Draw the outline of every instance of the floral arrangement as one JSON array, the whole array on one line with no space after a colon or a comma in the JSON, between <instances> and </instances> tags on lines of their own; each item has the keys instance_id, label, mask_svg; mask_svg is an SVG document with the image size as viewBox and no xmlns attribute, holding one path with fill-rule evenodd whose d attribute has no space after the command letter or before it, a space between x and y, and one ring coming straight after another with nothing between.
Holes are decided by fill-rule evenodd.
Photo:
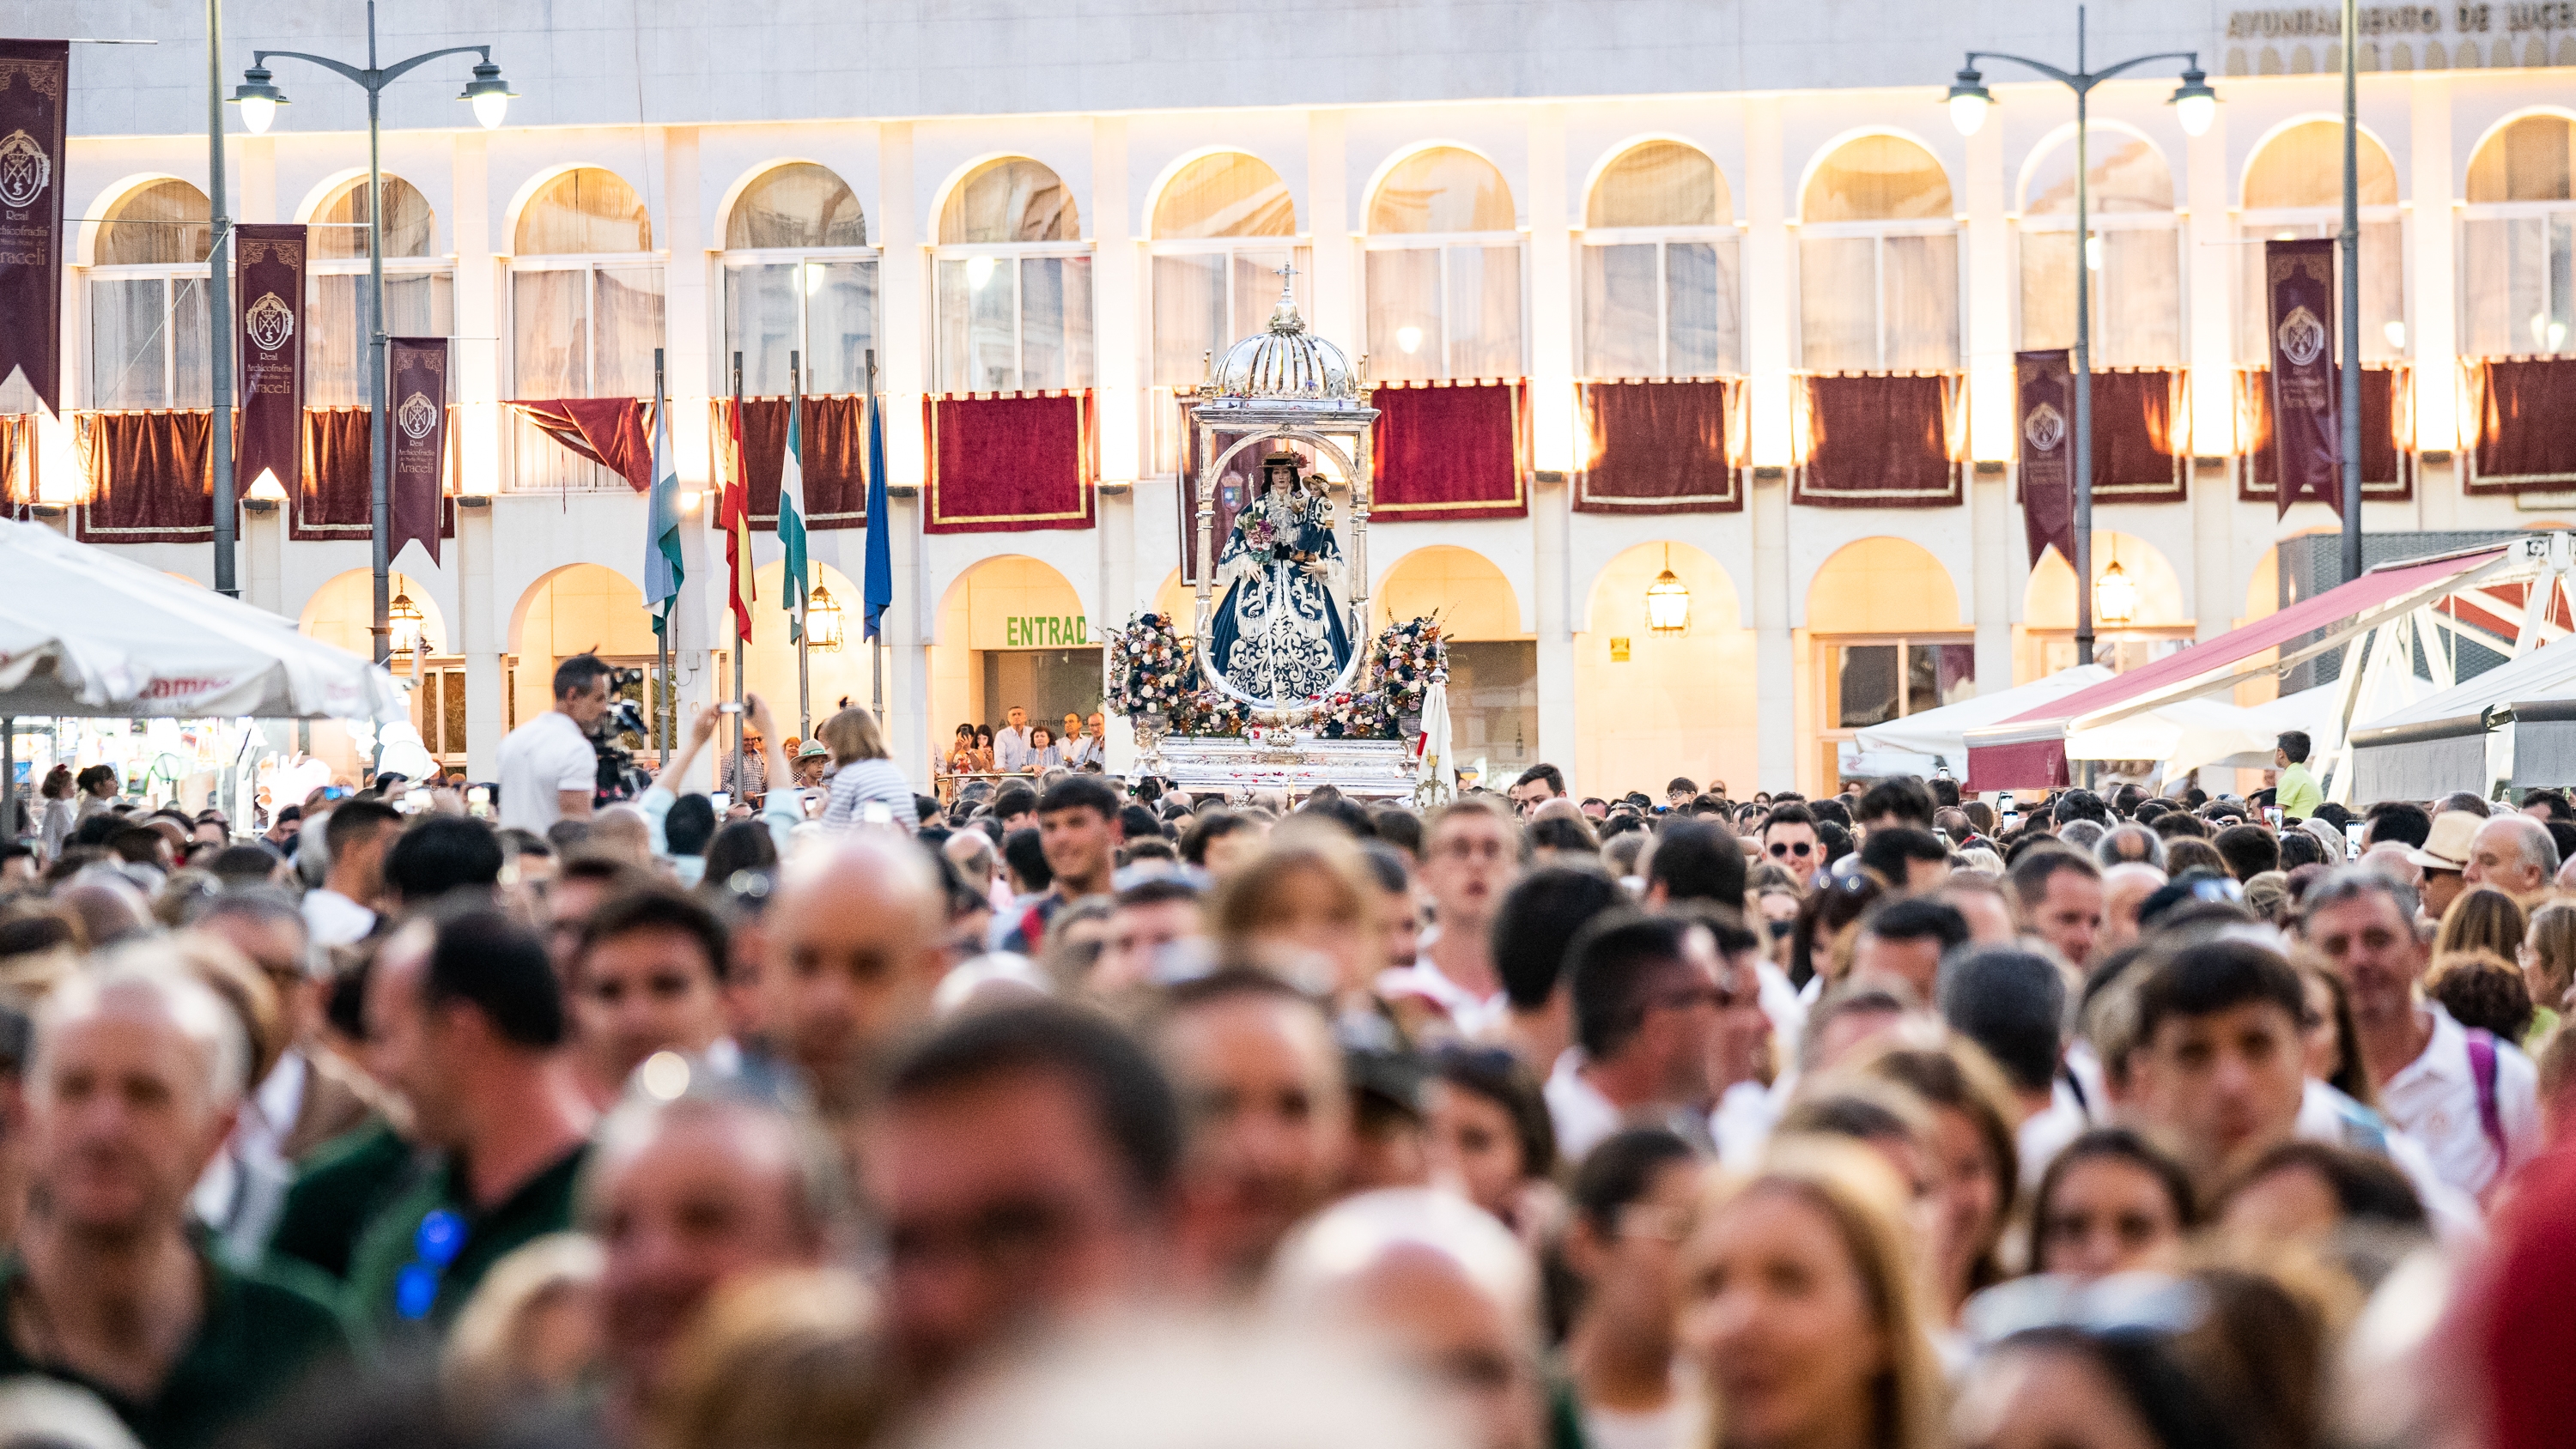
<instances>
[{"instance_id":1,"label":"floral arrangement","mask_svg":"<svg viewBox=\"0 0 2576 1449\"><path fill-rule=\"evenodd\" d=\"M1249 723L1249 709L1199 681L1193 641L1180 636L1169 616L1144 612L1108 635L1110 689L1105 708L1131 716L1160 711L1166 718L1170 735L1242 737ZM1314 733L1326 739L1400 739L1399 717L1419 713L1433 676L1446 670L1447 643L1435 618L1420 617L1388 626L1372 642L1373 668L1362 673L1372 687L1336 693L1314 701Z\"/></svg>"}]
</instances>

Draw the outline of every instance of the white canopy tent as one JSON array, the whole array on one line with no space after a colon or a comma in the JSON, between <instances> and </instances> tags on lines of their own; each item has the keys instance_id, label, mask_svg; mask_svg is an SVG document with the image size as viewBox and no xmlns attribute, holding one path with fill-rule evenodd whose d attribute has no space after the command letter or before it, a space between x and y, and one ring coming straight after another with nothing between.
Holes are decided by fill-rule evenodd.
<instances>
[{"instance_id":1,"label":"white canopy tent","mask_svg":"<svg viewBox=\"0 0 2576 1449\"><path fill-rule=\"evenodd\" d=\"M392 675L369 661L298 632L293 621L64 537L44 525L0 520L0 716L333 718L391 723L408 717Z\"/></svg>"},{"instance_id":2,"label":"white canopy tent","mask_svg":"<svg viewBox=\"0 0 2576 1449\"><path fill-rule=\"evenodd\" d=\"M2576 779L2576 639L2563 639L2520 656L2455 686L2356 724L2352 737L2354 798L2430 800L2460 789L2490 797L2498 787L2560 786Z\"/></svg>"},{"instance_id":3,"label":"white canopy tent","mask_svg":"<svg viewBox=\"0 0 2576 1449\"><path fill-rule=\"evenodd\" d=\"M1955 775L1964 774L1967 757L1965 732L2006 720L2112 678L2112 671L2097 665L2077 665L2020 686L1920 712L1860 730L1843 755L1844 773L1866 777L1913 774L1929 777L1944 769Z\"/></svg>"}]
</instances>

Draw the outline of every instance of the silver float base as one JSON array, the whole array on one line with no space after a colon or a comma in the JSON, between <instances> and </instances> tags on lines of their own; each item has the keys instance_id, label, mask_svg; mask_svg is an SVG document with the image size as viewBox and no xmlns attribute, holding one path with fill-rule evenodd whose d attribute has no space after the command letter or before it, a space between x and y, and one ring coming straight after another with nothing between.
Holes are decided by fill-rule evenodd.
<instances>
[{"instance_id":1,"label":"silver float base","mask_svg":"<svg viewBox=\"0 0 2576 1449\"><path fill-rule=\"evenodd\" d=\"M1302 795L1328 783L1352 798L1411 800L1415 789L1414 765L1407 742L1392 740L1340 740L1313 738L1257 742L1244 738L1163 736L1152 750L1140 749L1135 772L1159 777L1172 787L1197 796L1217 796L1240 803L1256 791L1283 790Z\"/></svg>"}]
</instances>

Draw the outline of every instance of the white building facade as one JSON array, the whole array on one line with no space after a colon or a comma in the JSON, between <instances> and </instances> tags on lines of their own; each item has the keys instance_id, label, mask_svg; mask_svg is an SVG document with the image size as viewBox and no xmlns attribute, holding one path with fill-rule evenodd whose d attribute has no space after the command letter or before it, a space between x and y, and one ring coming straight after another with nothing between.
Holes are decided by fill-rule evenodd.
<instances>
[{"instance_id":1,"label":"white building facade","mask_svg":"<svg viewBox=\"0 0 2576 1449\"><path fill-rule=\"evenodd\" d=\"M565 653L647 660L644 498L516 421L507 399L646 394L661 347L684 485L710 486L710 409L743 352L748 393L782 393L791 346L812 392L885 394L896 584L882 668L899 758L920 785L956 724L1093 709L1100 629L1181 601L1176 401L1206 350L1259 326L1288 261L1308 320L1383 378L1527 378L1526 517L1373 525L1368 556L1381 618L1439 610L1459 645L1459 754L1499 775L1548 759L1585 795L1721 780L1733 790L1831 787L1835 745L1856 727L2071 664L2074 577L2053 555L2032 567L2016 496L2013 352L2072 340L2072 96L1990 63L1998 108L1973 136L1952 129L1941 96L1968 48L2074 63L2074 8L1837 2L1797 9L1651 0L1281 10L1222 0L1185 12L1024 1L860 15L774 3L710 10L637 0L631 5L456 4L388 21L386 56L485 42L520 96L489 134L454 100L470 58L433 64L387 92L384 158L392 330L453 336L457 531L437 568L411 553L394 566L427 619L429 743L481 780ZM2339 206L2339 61L2315 11L2230 11L2119 0L2093 7L2091 58L2198 49L2223 102L2206 134L2187 137L2167 103L2178 67L2148 67L2093 96L2097 365L2176 373L2179 501L2101 503L2093 559L2134 583L2134 605L2100 631L2130 664L2277 607L2276 542L2337 525L2328 509L2249 497L2240 371L2266 359L2250 261L2268 236L2331 234ZM2365 505L2370 532L2564 526L2576 489L2474 497L2463 487L2463 359L2569 352L2570 142L2576 135L2576 18L2557 5L2371 10L2362 80L2365 360L2407 378L2391 427L2408 495ZM185 24L150 50L75 46L64 343L66 411L206 406L203 310L206 62L194 15L77 1L17 7L14 31L113 37L156 18ZM1091 389L1097 413L1097 526L1021 533L925 534L923 396L957 391ZM1572 506L1590 449L1577 383L1623 377L1741 378L1740 512L1609 514ZM1821 508L1795 502L1807 375L1954 374L1964 398L1955 504ZM339 79L276 61L288 105L271 135L230 137L228 210L237 221L342 223L365 218L363 102ZM287 508L243 516L242 593L354 648L366 648L366 542L294 538ZM310 406L363 404L358 230L317 230ZM692 516L678 671L683 701L730 688L723 545L703 501ZM225 18L227 87L259 47L364 55L362 10L237 0ZM863 532L816 533L824 584L851 607L845 648L814 659L814 716L872 689L857 622ZM761 592L746 680L793 714L775 537L755 534ZM41 499L77 505L89 478L70 420L40 426ZM1692 592L1687 633L1649 631L1644 591L1668 567ZM132 544L154 566L211 583L206 546Z\"/></svg>"}]
</instances>

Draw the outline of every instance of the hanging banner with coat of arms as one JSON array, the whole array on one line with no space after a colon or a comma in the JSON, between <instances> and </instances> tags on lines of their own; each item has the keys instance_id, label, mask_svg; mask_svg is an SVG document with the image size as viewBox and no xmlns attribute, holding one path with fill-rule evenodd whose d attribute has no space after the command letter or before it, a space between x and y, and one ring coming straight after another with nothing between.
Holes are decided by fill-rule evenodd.
<instances>
[{"instance_id":1,"label":"hanging banner with coat of arms","mask_svg":"<svg viewBox=\"0 0 2576 1449\"><path fill-rule=\"evenodd\" d=\"M61 269L64 211L60 184L64 165L69 42L60 40L0 40L0 384L21 375L47 412L60 412Z\"/></svg>"},{"instance_id":2,"label":"hanging banner with coat of arms","mask_svg":"<svg viewBox=\"0 0 2576 1449\"><path fill-rule=\"evenodd\" d=\"M2340 401L2334 345L2335 286L2334 239L2266 241L2265 270L2271 345L2272 428L2277 464L2279 514L2298 501L2320 501L2342 512Z\"/></svg>"},{"instance_id":3,"label":"hanging banner with coat of arms","mask_svg":"<svg viewBox=\"0 0 2576 1449\"><path fill-rule=\"evenodd\" d=\"M433 565L439 561L439 536L446 446L449 343L447 338L389 338L392 465L390 471L390 531L388 559L398 556L408 540L419 540Z\"/></svg>"},{"instance_id":4,"label":"hanging banner with coat of arms","mask_svg":"<svg viewBox=\"0 0 2576 1449\"><path fill-rule=\"evenodd\" d=\"M234 227L235 295L239 318L240 422L236 445L236 484L245 492L265 474L271 474L290 495L300 487L303 392L302 361L307 228L298 224L245 224Z\"/></svg>"},{"instance_id":5,"label":"hanging banner with coat of arms","mask_svg":"<svg viewBox=\"0 0 2576 1449\"><path fill-rule=\"evenodd\" d=\"M2016 353L2016 407L2019 420L2018 479L2030 562L2035 568L2045 549L2055 546L2070 570L2076 564L2076 529L2074 487L2072 370L2069 350L2059 349Z\"/></svg>"}]
</instances>

